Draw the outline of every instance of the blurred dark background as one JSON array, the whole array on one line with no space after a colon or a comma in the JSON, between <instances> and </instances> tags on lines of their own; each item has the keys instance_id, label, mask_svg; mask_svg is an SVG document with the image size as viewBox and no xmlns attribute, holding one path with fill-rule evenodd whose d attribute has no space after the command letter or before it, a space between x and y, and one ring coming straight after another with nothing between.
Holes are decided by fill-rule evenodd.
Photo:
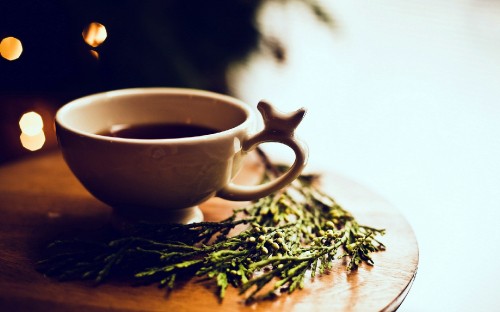
<instances>
[{"instance_id":1,"label":"blurred dark background","mask_svg":"<svg viewBox=\"0 0 500 312\"><path fill-rule=\"evenodd\" d=\"M61 1L1 1L0 38L11 36L19 39L23 46L22 56L16 61L1 61L0 66L2 82L0 86L2 93L11 92L39 94L39 92L77 95L117 88L156 85L187 86L225 92L224 71L230 63L243 59L258 43L258 33L253 19L261 1L232 0L210 1L189 0L177 1ZM82 31L91 22L98 22L105 26L108 36L101 46L94 49L99 55L98 60L89 52L92 48L82 38Z\"/></svg>"}]
</instances>

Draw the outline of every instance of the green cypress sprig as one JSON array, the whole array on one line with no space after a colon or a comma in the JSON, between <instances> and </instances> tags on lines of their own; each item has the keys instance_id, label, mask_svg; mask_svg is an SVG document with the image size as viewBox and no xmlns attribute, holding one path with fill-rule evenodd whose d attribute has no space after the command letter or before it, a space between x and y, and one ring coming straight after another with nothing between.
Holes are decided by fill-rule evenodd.
<instances>
[{"instance_id":1,"label":"green cypress sprig","mask_svg":"<svg viewBox=\"0 0 500 312\"><path fill-rule=\"evenodd\" d=\"M204 222L189 224L140 224L130 229L128 235L116 233L93 240L70 239L56 241L49 245L47 258L39 262L40 271L63 280L72 279L89 279L99 283L115 277L126 278L143 283L155 283L172 291L180 280L186 281L194 277L211 280L217 285L219 298L223 299L229 285L235 286L248 302L258 299L273 298L282 292L291 293L303 287L308 274L312 277L330 270L335 262L346 257L346 269L352 271L362 264L373 265L371 253L386 249L377 237L384 234L384 230L358 224L354 217L318 187L318 175L302 175L291 185L278 193L261 199L245 208L236 209L231 217L220 222ZM272 165L264 153L259 153L266 167L266 177L271 178L282 173L287 168ZM233 236L228 233L239 225L246 225L246 229Z\"/></svg>"}]
</instances>

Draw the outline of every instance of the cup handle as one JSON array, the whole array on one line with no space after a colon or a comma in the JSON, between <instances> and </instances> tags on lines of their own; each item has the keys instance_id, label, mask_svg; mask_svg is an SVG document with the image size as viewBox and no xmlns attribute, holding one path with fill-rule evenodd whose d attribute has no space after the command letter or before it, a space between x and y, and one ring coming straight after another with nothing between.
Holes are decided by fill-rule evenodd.
<instances>
[{"instance_id":1,"label":"cup handle","mask_svg":"<svg viewBox=\"0 0 500 312\"><path fill-rule=\"evenodd\" d=\"M265 127L262 131L249 138L243 142L242 147L243 151L249 151L255 148L259 144L267 142L275 142L284 144L290 147L295 153L295 161L288 171L272 181L256 186L249 186L237 185L231 182L218 192L216 196L226 199L236 201L246 201L253 200L264 197L277 191L290 183L299 176L307 162L308 154L306 145L294 136L294 131L303 118L305 113L305 109L300 109L295 112L288 114L284 114L277 111L267 102L260 101L257 107L263 118Z\"/></svg>"}]
</instances>

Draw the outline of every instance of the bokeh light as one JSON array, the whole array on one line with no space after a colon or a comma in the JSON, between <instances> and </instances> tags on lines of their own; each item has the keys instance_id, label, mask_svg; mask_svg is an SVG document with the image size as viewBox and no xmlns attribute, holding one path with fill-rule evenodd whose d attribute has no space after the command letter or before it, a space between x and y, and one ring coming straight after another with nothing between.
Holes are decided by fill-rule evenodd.
<instances>
[{"instance_id":1,"label":"bokeh light","mask_svg":"<svg viewBox=\"0 0 500 312\"><path fill-rule=\"evenodd\" d=\"M94 48L100 45L106 40L107 36L107 32L105 26L101 24L96 22L92 22L83 30L82 35L83 38L86 43Z\"/></svg>"},{"instance_id":2,"label":"bokeh light","mask_svg":"<svg viewBox=\"0 0 500 312\"><path fill-rule=\"evenodd\" d=\"M94 50L90 50L89 52L91 56L97 60L99 60L99 54L98 52Z\"/></svg>"},{"instance_id":3,"label":"bokeh light","mask_svg":"<svg viewBox=\"0 0 500 312\"><path fill-rule=\"evenodd\" d=\"M19 126L20 126L22 132L29 136L33 136L37 135L41 132L43 132L43 121L41 117L38 113L34 112L29 112L24 114L21 118L19 122Z\"/></svg>"},{"instance_id":4,"label":"bokeh light","mask_svg":"<svg viewBox=\"0 0 500 312\"><path fill-rule=\"evenodd\" d=\"M0 55L4 58L10 61L11 61L15 60L19 58L23 51L23 49L22 44L20 40L14 37L5 37L0 43Z\"/></svg>"},{"instance_id":5,"label":"bokeh light","mask_svg":"<svg viewBox=\"0 0 500 312\"><path fill-rule=\"evenodd\" d=\"M20 138L22 146L31 151L39 150L44 144L46 139L43 130L43 121L41 116L37 113L32 111L24 114L20 119L19 124L20 128L22 132Z\"/></svg>"},{"instance_id":6,"label":"bokeh light","mask_svg":"<svg viewBox=\"0 0 500 312\"><path fill-rule=\"evenodd\" d=\"M31 151L35 151L41 149L45 142L45 136L43 131L42 131L37 134L33 136L27 135L27 134L23 132L20 136L21 143L23 147Z\"/></svg>"}]
</instances>

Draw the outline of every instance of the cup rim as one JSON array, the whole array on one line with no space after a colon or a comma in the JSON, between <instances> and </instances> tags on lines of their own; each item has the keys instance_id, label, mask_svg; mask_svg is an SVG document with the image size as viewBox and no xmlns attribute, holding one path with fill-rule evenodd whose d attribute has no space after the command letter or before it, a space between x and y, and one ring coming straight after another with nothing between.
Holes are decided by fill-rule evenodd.
<instances>
[{"instance_id":1,"label":"cup rim","mask_svg":"<svg viewBox=\"0 0 500 312\"><path fill-rule=\"evenodd\" d=\"M255 117L255 110L248 104L234 97L227 95L209 91L191 88L152 87L143 87L139 88L130 88L101 92L84 96L73 100L60 107L56 113L55 118L55 123L61 127L76 134L95 139L110 142L118 142L140 144L163 143L192 143L199 140L208 141L216 140L223 137L247 128ZM243 122L234 127L214 133L200 136L177 138L153 139L144 139L126 138L106 136L81 130L67 125L63 118L63 114L75 107L84 105L97 98L104 98L125 95L134 95L143 93L153 94L190 95L212 97L235 105L245 113L247 117Z\"/></svg>"}]
</instances>

